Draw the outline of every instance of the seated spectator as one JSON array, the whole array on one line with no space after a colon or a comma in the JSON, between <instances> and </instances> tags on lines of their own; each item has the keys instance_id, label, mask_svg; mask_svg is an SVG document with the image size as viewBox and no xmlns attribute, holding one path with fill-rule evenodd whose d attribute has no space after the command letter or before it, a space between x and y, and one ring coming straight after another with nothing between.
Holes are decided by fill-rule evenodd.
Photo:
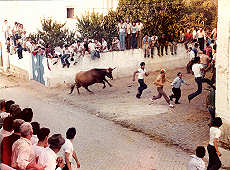
<instances>
[{"instance_id":1,"label":"seated spectator","mask_svg":"<svg viewBox=\"0 0 230 170\"><path fill-rule=\"evenodd\" d=\"M31 141L32 145L36 145L37 144L39 139L38 139L37 135L40 129L40 124L37 122L32 122L31 124L33 128L33 136L32 134Z\"/></svg>"},{"instance_id":2,"label":"seated spectator","mask_svg":"<svg viewBox=\"0 0 230 170\"><path fill-rule=\"evenodd\" d=\"M26 169L41 169L46 167L36 163L36 159L31 141L30 142L33 132L32 125L28 122L24 122L20 127L21 138L19 139L13 144L12 149L12 160L11 165L13 168L25 170Z\"/></svg>"},{"instance_id":3,"label":"seated spectator","mask_svg":"<svg viewBox=\"0 0 230 170\"><path fill-rule=\"evenodd\" d=\"M103 37L102 40L101 52L108 52L108 48L107 43Z\"/></svg>"},{"instance_id":4,"label":"seated spectator","mask_svg":"<svg viewBox=\"0 0 230 170\"><path fill-rule=\"evenodd\" d=\"M47 58L53 58L51 49L49 44L47 44L45 50L46 59Z\"/></svg>"},{"instance_id":5,"label":"seated spectator","mask_svg":"<svg viewBox=\"0 0 230 170\"><path fill-rule=\"evenodd\" d=\"M75 160L77 164L77 168L80 168L80 164L77 157L76 152L74 150L73 145L73 141L75 137L76 133L76 129L74 128L69 128L66 133L66 136L65 143L62 147L63 151L63 156L65 159L65 167L62 169L65 170L74 169L71 166L71 164L73 160L74 157L74 161Z\"/></svg>"},{"instance_id":6,"label":"seated spectator","mask_svg":"<svg viewBox=\"0 0 230 170\"><path fill-rule=\"evenodd\" d=\"M100 55L98 49L99 45L97 40L95 40L95 42L92 40L88 41L90 42L88 46L89 50L89 52L91 55L91 59L95 59L97 56L99 59ZM97 47L96 45L97 43Z\"/></svg>"},{"instance_id":7,"label":"seated spectator","mask_svg":"<svg viewBox=\"0 0 230 170\"><path fill-rule=\"evenodd\" d=\"M33 112L31 108L25 108L22 110L21 117L25 122L31 122L33 117Z\"/></svg>"},{"instance_id":8,"label":"seated spectator","mask_svg":"<svg viewBox=\"0 0 230 170\"><path fill-rule=\"evenodd\" d=\"M23 58L22 52L24 49L21 44L21 42L20 40L17 44L17 48L16 46L17 50L18 58L21 59Z\"/></svg>"},{"instance_id":9,"label":"seated spectator","mask_svg":"<svg viewBox=\"0 0 230 170\"><path fill-rule=\"evenodd\" d=\"M84 49L85 51L89 52L87 39L84 39L83 44Z\"/></svg>"},{"instance_id":10,"label":"seated spectator","mask_svg":"<svg viewBox=\"0 0 230 170\"><path fill-rule=\"evenodd\" d=\"M63 66L63 69L66 65L68 69L70 65L70 64L68 60L71 56L71 51L70 53L69 46L67 45L65 45L65 47L63 51L63 54L61 58L61 62Z\"/></svg>"},{"instance_id":11,"label":"seated spectator","mask_svg":"<svg viewBox=\"0 0 230 170\"><path fill-rule=\"evenodd\" d=\"M62 146L65 142L65 139L60 135L62 134L53 134L48 140L49 147L45 148L38 160L38 163L46 167L46 170L55 170L57 165L57 158L58 158L57 154L60 150Z\"/></svg>"},{"instance_id":12,"label":"seated spectator","mask_svg":"<svg viewBox=\"0 0 230 170\"><path fill-rule=\"evenodd\" d=\"M0 130L0 143L2 142L3 138L4 138L11 135L13 132L13 118L11 117L6 117L3 122L3 126Z\"/></svg>"},{"instance_id":13,"label":"seated spectator","mask_svg":"<svg viewBox=\"0 0 230 170\"><path fill-rule=\"evenodd\" d=\"M102 47L100 42L97 40L95 40L95 48L96 52L95 56L99 58L100 58L100 54L101 48Z\"/></svg>"},{"instance_id":14,"label":"seated spectator","mask_svg":"<svg viewBox=\"0 0 230 170\"><path fill-rule=\"evenodd\" d=\"M204 147L202 146L198 146L196 149L196 155L191 155L192 158L191 159L188 164L187 169L188 170L205 170L205 163L203 159L204 159L205 153L206 152Z\"/></svg>"},{"instance_id":15,"label":"seated spectator","mask_svg":"<svg viewBox=\"0 0 230 170\"><path fill-rule=\"evenodd\" d=\"M115 36L112 42L112 51L119 51L120 49L120 42L118 38L116 37Z\"/></svg>"},{"instance_id":16,"label":"seated spectator","mask_svg":"<svg viewBox=\"0 0 230 170\"><path fill-rule=\"evenodd\" d=\"M42 151L43 153L44 148L48 147L48 140L50 132L50 129L48 128L41 128L38 133L37 136L39 140L37 144L33 146L34 152L35 152L35 156L36 158L41 156Z\"/></svg>"},{"instance_id":17,"label":"seated spectator","mask_svg":"<svg viewBox=\"0 0 230 170\"><path fill-rule=\"evenodd\" d=\"M10 115L15 119L21 119L22 114L21 116L21 110L19 106L20 105L14 104L13 103L10 107Z\"/></svg>"},{"instance_id":18,"label":"seated spectator","mask_svg":"<svg viewBox=\"0 0 230 170\"><path fill-rule=\"evenodd\" d=\"M11 135L7 137L6 137L2 140L1 147L1 162L9 166L11 166L12 147L13 143L19 139L21 135L20 132L20 127L25 121L21 119L17 119L13 121L13 127L14 133Z\"/></svg>"},{"instance_id":19,"label":"seated spectator","mask_svg":"<svg viewBox=\"0 0 230 170\"><path fill-rule=\"evenodd\" d=\"M157 53L159 57L160 55L160 47L158 41L158 37L154 35L154 36L151 37L150 45L151 51L151 58L153 58L154 54L154 47L158 48L157 49Z\"/></svg>"},{"instance_id":20,"label":"seated spectator","mask_svg":"<svg viewBox=\"0 0 230 170\"><path fill-rule=\"evenodd\" d=\"M79 40L78 39L76 46L74 47L74 51L76 55L74 65L78 63L80 59L81 56L84 56L84 51L85 53L84 48L81 44Z\"/></svg>"}]
</instances>

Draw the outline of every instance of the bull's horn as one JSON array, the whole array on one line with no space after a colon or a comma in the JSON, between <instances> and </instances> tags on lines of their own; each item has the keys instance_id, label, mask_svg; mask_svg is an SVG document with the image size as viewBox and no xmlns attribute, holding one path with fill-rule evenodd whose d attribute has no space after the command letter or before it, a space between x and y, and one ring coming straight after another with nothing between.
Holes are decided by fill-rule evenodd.
<instances>
[{"instance_id":1,"label":"bull's horn","mask_svg":"<svg viewBox=\"0 0 230 170\"><path fill-rule=\"evenodd\" d=\"M117 68L116 67L114 68L113 69L113 70Z\"/></svg>"}]
</instances>

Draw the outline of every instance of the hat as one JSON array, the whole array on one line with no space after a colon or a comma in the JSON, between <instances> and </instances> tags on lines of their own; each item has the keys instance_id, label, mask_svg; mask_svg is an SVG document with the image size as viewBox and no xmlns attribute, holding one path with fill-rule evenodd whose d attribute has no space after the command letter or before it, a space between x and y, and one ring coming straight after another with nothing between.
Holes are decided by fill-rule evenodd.
<instances>
[{"instance_id":1,"label":"hat","mask_svg":"<svg viewBox=\"0 0 230 170\"><path fill-rule=\"evenodd\" d=\"M56 134L52 135L48 140L48 144L49 142L50 147L54 148L58 148L62 146L65 142L65 140L62 136L61 134Z\"/></svg>"},{"instance_id":2,"label":"hat","mask_svg":"<svg viewBox=\"0 0 230 170\"><path fill-rule=\"evenodd\" d=\"M160 72L161 73L165 73L167 71L165 69L161 69Z\"/></svg>"}]
</instances>

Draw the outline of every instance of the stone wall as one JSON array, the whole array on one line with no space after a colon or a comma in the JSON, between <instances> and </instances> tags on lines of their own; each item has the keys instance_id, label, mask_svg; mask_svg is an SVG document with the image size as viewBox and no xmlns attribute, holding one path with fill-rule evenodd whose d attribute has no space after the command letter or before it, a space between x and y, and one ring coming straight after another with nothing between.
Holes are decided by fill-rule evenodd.
<instances>
[{"instance_id":1,"label":"stone wall","mask_svg":"<svg viewBox=\"0 0 230 170\"><path fill-rule=\"evenodd\" d=\"M223 142L230 143L230 71L230 18L229 12L230 8L230 5L229 0L219 0L218 3L218 27L217 29L218 33L217 52L216 67L217 71L216 82L217 80L216 86L217 90L216 91L216 110L217 116L223 117L222 118L224 123L222 129L222 138Z\"/></svg>"}]
</instances>

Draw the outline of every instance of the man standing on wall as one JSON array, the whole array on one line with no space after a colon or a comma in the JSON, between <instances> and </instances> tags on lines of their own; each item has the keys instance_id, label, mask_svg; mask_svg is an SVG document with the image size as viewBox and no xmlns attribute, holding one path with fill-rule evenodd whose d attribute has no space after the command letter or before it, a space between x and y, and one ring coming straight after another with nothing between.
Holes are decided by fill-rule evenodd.
<instances>
[{"instance_id":1,"label":"man standing on wall","mask_svg":"<svg viewBox=\"0 0 230 170\"><path fill-rule=\"evenodd\" d=\"M141 20L138 20L137 25L138 31L137 44L137 48L142 48L142 44L143 46L142 42L143 32L142 34L143 28L143 24L139 21Z\"/></svg>"},{"instance_id":2,"label":"man standing on wall","mask_svg":"<svg viewBox=\"0 0 230 170\"><path fill-rule=\"evenodd\" d=\"M119 24L118 25L117 30L119 35L120 43L120 47L121 51L124 51L125 49L125 39L126 29L126 25L122 19L121 19Z\"/></svg>"},{"instance_id":3,"label":"man standing on wall","mask_svg":"<svg viewBox=\"0 0 230 170\"><path fill-rule=\"evenodd\" d=\"M131 47L131 28L132 26L130 22L129 23L129 19L127 19L126 22L126 31L127 29L126 36L126 41L125 39L126 45L126 49L130 49Z\"/></svg>"}]
</instances>

